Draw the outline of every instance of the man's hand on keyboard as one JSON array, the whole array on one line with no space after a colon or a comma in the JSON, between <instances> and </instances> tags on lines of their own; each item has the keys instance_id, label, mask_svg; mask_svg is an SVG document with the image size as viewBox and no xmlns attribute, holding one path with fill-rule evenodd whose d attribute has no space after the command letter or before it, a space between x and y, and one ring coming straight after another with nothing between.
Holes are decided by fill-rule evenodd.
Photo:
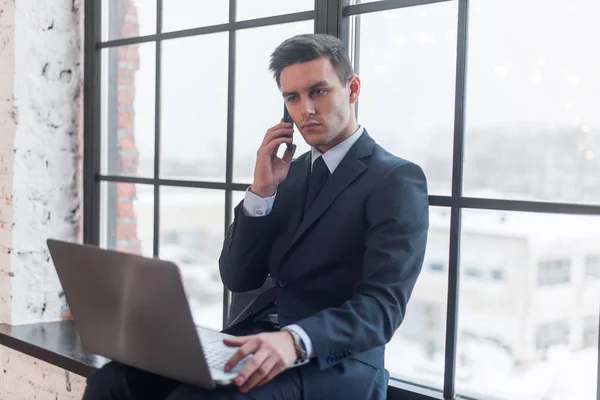
<instances>
[{"instance_id":1,"label":"man's hand on keyboard","mask_svg":"<svg viewBox=\"0 0 600 400\"><path fill-rule=\"evenodd\" d=\"M263 333L257 335L245 336L224 340L224 344L231 347L240 347L233 356L232 356L225 366L225 371L228 372L242 359L251 354L253 355L246 363L234 381L242 392L246 392L255 387L260 386L268 382L295 362L297 356L292 335L286 331Z\"/></svg>"}]
</instances>

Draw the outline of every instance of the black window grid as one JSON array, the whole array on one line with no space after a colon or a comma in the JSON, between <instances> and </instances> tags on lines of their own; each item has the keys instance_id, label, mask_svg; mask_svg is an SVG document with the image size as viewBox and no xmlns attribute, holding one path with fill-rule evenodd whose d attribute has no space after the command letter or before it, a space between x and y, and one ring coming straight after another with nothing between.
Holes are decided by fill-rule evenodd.
<instances>
[{"instance_id":1,"label":"black window grid","mask_svg":"<svg viewBox=\"0 0 600 400\"><path fill-rule=\"evenodd\" d=\"M416 399L455 399L459 291L460 275L461 214L463 209L475 209L579 215L600 215L600 205L554 202L465 197L462 193L463 181L465 122L465 103L468 43L469 0L383 0L361 4L354 4L357 0L315 0L314 10L241 21L236 21L236 0L229 0L229 23L170 32L162 32L162 0L156 0L156 34L102 41L101 22L102 8L101 1L85 0L84 153L84 242L96 245L100 244L100 183L113 182L153 185L154 191L154 214L153 255L159 255L160 207L160 186L212 189L225 191L225 206L224 232L232 221L232 192L246 190L250 182L233 182L234 134L233 123L235 108L236 31L244 29L294 22L313 20L315 33L327 33L340 37L354 56L354 66L358 69L360 24L350 29L349 17L370 13L451 1L458 2L456 67L451 195L429 195L429 205L450 208L450 237L448 259L448 285L444 383L442 392L413 382L391 379L388 394L391 398ZM161 46L163 40L208 34L229 31L228 66L228 96L225 182L164 179L160 177L160 150ZM101 174L100 102L101 72L100 51L104 49L153 41L156 45L155 86L155 133L154 176L150 178ZM230 294L224 289L223 308L223 324L227 322ZM599 356L597 383L597 398L600 399L600 360ZM463 400L470 397L459 395Z\"/></svg>"}]
</instances>

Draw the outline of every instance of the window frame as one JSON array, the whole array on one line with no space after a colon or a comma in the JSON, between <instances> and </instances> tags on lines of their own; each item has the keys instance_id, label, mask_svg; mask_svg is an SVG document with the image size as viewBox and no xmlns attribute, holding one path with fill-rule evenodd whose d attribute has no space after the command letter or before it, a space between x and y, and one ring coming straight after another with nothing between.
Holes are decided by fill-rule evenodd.
<instances>
[{"instance_id":1,"label":"window frame","mask_svg":"<svg viewBox=\"0 0 600 400\"><path fill-rule=\"evenodd\" d=\"M315 0L314 10L242 21L235 21L236 0L229 0L229 23L162 33L162 0L157 0L156 33L151 35L102 41L102 1L85 0L84 35L84 86L83 213L83 239L86 244L98 245L100 241L101 184L105 182L134 183L154 185L154 224L153 255L159 255L160 214L160 187L166 186L225 190L225 204L224 233L232 220L232 195L234 191L244 191L249 183L233 182L233 166L236 46L236 30L314 19L315 33L328 33L341 38L349 50L357 68L360 55L360 24L350 24L350 17L368 13L452 1L458 2L456 65L451 195L429 195L429 205L450 208L450 241L447 266L448 280L445 362L443 392L411 382L390 379L388 394L389 399L455 399L459 292L460 274L461 217L463 209L476 209L580 215L600 215L600 205L465 197L462 193L464 160L466 69L468 44L469 0L386 0L357 4L361 0ZM160 178L160 145L161 45L163 40L212 33L229 31L227 137L225 182L184 181ZM101 174L101 60L101 49L132 44L153 42L156 46L155 123L154 177L148 178ZM230 293L225 289L223 300L223 324L226 320L230 302ZM600 399L600 356L596 391Z\"/></svg>"}]
</instances>

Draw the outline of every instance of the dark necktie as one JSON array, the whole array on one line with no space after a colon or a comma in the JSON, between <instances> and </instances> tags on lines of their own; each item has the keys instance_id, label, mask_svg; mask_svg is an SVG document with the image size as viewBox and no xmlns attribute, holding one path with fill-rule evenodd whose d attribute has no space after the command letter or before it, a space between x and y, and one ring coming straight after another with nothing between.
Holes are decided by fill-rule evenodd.
<instances>
[{"instance_id":1,"label":"dark necktie","mask_svg":"<svg viewBox=\"0 0 600 400\"><path fill-rule=\"evenodd\" d=\"M324 186L328 179L330 174L328 167L324 161L322 156L319 156L314 162L312 166L312 170L309 177L308 188L307 196L305 206L305 213L309 210L318 195Z\"/></svg>"}]
</instances>

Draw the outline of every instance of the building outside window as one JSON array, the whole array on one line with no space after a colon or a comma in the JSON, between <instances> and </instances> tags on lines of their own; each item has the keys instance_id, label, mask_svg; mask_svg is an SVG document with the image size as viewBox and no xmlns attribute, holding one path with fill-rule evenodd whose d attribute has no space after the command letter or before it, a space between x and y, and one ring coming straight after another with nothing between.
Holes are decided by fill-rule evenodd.
<instances>
[{"instance_id":1,"label":"building outside window","mask_svg":"<svg viewBox=\"0 0 600 400\"><path fill-rule=\"evenodd\" d=\"M551 260L540 262L538 268L538 284L541 286L556 285L568 283L571 281L570 260Z\"/></svg>"}]
</instances>

